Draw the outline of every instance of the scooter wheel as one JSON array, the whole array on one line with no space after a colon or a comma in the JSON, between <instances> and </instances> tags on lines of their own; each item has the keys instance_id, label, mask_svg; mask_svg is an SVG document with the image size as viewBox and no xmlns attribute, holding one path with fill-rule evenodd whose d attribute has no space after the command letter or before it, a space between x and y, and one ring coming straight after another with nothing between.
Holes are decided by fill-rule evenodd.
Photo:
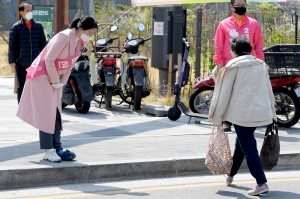
<instances>
[{"instance_id":1,"label":"scooter wheel","mask_svg":"<svg viewBox=\"0 0 300 199\"><path fill-rule=\"evenodd\" d=\"M181 111L178 107L174 106L172 106L168 111L167 115L168 117L171 121L175 121L179 119L181 115Z\"/></svg>"}]
</instances>

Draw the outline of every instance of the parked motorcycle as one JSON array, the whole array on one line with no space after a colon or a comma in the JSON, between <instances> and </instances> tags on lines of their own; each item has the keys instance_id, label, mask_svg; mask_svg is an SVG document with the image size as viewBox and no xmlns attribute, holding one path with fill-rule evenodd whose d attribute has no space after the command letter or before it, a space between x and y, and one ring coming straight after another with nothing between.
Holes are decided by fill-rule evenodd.
<instances>
[{"instance_id":1,"label":"parked motorcycle","mask_svg":"<svg viewBox=\"0 0 300 199\"><path fill-rule=\"evenodd\" d=\"M295 67L293 62L296 61L297 62L300 55L297 51L295 47L296 45L282 45L280 46L273 46L264 50L265 57L265 61L270 67L269 73L270 75L270 79L276 103L276 114L278 118L278 126L285 127L290 127L294 125L299 121L300 115L299 105L300 87L297 86L300 81L300 70ZM198 79L194 86L194 91L189 99L189 106L191 110L195 113L207 114L213 94L214 86L214 81L212 77L206 77L208 78ZM284 59L290 59L287 61ZM300 47L298 44L298 48Z\"/></svg>"},{"instance_id":2,"label":"parked motorcycle","mask_svg":"<svg viewBox=\"0 0 300 199\"><path fill-rule=\"evenodd\" d=\"M79 113L85 114L89 111L90 107L90 103L93 99L93 90L90 82L89 65L89 59L87 55L81 55L75 63L70 75L68 81L64 87L63 86L62 101L62 107L64 108L69 105L75 105L76 109ZM87 48L85 48L83 52L87 52Z\"/></svg>"},{"instance_id":3,"label":"parked motorcycle","mask_svg":"<svg viewBox=\"0 0 300 199\"><path fill-rule=\"evenodd\" d=\"M140 32L144 31L145 27L141 22L139 25L139 37L132 39L132 34L128 32L127 39L124 44L124 48L123 52L127 53L128 56L126 72L126 78L122 80L121 85L122 83L122 92L120 92L120 96L122 100L131 105L133 105L135 110L141 109L141 100L146 97L150 95L151 90L148 75L148 71L147 64L148 58L140 55L139 51L139 47L147 41L151 39L151 37L146 39L140 38Z\"/></svg>"},{"instance_id":4,"label":"parked motorcycle","mask_svg":"<svg viewBox=\"0 0 300 199\"><path fill-rule=\"evenodd\" d=\"M123 53L117 52L113 52L109 47L113 42L115 40L119 38L117 37L113 38L109 37L110 33L116 31L118 27L115 25L111 27L111 32L105 37L98 39L96 42L94 49L97 60L98 66L97 64L98 78L99 82L93 85L94 95L97 96L101 95L102 96L100 101L95 98L94 100L100 104L100 107L102 102L103 96L105 96L105 104L107 108L111 108L112 96L119 95L119 90L116 85L116 74L121 70L117 67L117 63L116 59L121 57Z\"/></svg>"}]
</instances>

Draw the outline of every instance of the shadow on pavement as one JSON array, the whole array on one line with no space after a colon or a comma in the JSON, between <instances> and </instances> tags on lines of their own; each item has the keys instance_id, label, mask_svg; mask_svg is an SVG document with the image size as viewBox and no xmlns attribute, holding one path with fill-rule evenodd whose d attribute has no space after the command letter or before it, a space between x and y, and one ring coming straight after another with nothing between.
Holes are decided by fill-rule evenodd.
<instances>
[{"instance_id":1,"label":"shadow on pavement","mask_svg":"<svg viewBox=\"0 0 300 199\"><path fill-rule=\"evenodd\" d=\"M223 191L221 190L219 191L215 194L222 196L228 197L241 199L245 199L250 198L240 193L228 191Z\"/></svg>"},{"instance_id":2,"label":"shadow on pavement","mask_svg":"<svg viewBox=\"0 0 300 199\"><path fill-rule=\"evenodd\" d=\"M216 194L223 196L236 198L240 199L249 198L257 197L255 198L263 198L282 199L293 199L300 198L300 194L295 193L291 192L283 191L272 191L272 189L269 193L258 195L260 196L248 196L246 192L252 188L242 186L232 185L230 187L241 190L245 191L245 195L240 193L229 191L219 190Z\"/></svg>"},{"instance_id":3,"label":"shadow on pavement","mask_svg":"<svg viewBox=\"0 0 300 199\"><path fill-rule=\"evenodd\" d=\"M87 188L83 185L81 184L80 186L76 186L76 188L72 188L69 186L58 186L60 189L65 190L72 190L79 191L83 193L86 193L91 194L95 196L108 195L106 196L113 195L120 195L139 196L149 196L150 194L142 192L130 192L133 190L129 189L125 189L116 187L106 186L105 186L98 184L94 184L91 188L91 184L87 185L89 186L89 191L87 191Z\"/></svg>"},{"instance_id":4,"label":"shadow on pavement","mask_svg":"<svg viewBox=\"0 0 300 199\"><path fill-rule=\"evenodd\" d=\"M163 122L158 119L158 120L140 123L132 124L124 124L114 127L110 127L98 125L93 125L89 122L86 126L84 122L81 124L85 126L79 129L84 131L78 132L78 129L75 128L72 121L66 122L69 120L62 120L64 121L63 125L64 129L70 129L79 133L73 135L67 136L63 136L63 130L62 133L62 145L65 149L73 147L91 143L100 142L104 140L110 140L115 139L120 137L124 137L141 133L145 131L148 131L160 129L163 135L165 133L164 129L172 128L185 124L181 122ZM32 142L10 146L0 148L0 162L2 162L39 154L41 154L41 159L43 151L39 149L39 141ZM101 114L91 111L90 113L84 116L88 118L96 114ZM37 164L44 164L49 165L44 160ZM36 135L38 138L38 130L36 130ZM83 116L78 114L78 117ZM81 139L85 137L87 139ZM75 109L71 112L76 111Z\"/></svg>"}]
</instances>

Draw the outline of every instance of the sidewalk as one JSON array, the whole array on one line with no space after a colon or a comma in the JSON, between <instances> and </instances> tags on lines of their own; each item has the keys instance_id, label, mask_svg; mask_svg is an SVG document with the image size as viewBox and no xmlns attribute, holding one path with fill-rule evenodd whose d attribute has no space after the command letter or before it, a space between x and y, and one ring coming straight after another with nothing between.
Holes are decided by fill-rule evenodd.
<instances>
[{"instance_id":1,"label":"sidewalk","mask_svg":"<svg viewBox=\"0 0 300 199\"><path fill-rule=\"evenodd\" d=\"M13 78L5 77L0 77L0 185L0 189L79 183L103 181L111 180L183 175L190 174L195 175L199 174L210 173L204 163L211 127L209 121L202 120L200 124L195 124L195 119L191 119L191 124L187 124L189 118L183 115L178 121L172 122L166 117L154 117L150 115L145 115L142 111L132 112L124 106L114 106L110 111L103 108L97 108L93 102L89 113L84 115L77 112L74 106L67 107L63 111L62 117L64 130L62 134L62 143L64 148L74 151L77 156L76 161L70 162L53 163L42 160L43 151L39 149L38 130L30 126L15 116L18 107L16 96L13 92ZM300 130L300 123L289 129L280 128L279 132L281 144L281 154L279 165L273 170L286 169L296 169L300 168L299 154L300 150ZM255 134L259 151L262 144L265 128L258 128ZM232 151L235 141L235 132L229 132L229 137Z\"/></svg>"}]
</instances>

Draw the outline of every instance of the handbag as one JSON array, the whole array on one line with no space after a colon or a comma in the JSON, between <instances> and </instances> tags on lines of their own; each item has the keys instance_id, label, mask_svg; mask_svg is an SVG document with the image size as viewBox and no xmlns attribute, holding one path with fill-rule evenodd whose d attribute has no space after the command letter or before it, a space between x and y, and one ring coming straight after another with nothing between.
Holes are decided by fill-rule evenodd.
<instances>
[{"instance_id":1,"label":"handbag","mask_svg":"<svg viewBox=\"0 0 300 199\"><path fill-rule=\"evenodd\" d=\"M280 143L279 139L278 132L277 124L275 122L267 126L263 143L260 153L260 157L262 164L264 170L270 170L275 166L277 165L279 157L280 151ZM274 132L275 130L275 134Z\"/></svg>"},{"instance_id":2,"label":"handbag","mask_svg":"<svg viewBox=\"0 0 300 199\"><path fill-rule=\"evenodd\" d=\"M224 131L222 125L213 125L212 133L211 134L205 161L205 164L208 168L213 174L229 174L232 166L233 162L231 154L229 141L228 136Z\"/></svg>"}]
</instances>

